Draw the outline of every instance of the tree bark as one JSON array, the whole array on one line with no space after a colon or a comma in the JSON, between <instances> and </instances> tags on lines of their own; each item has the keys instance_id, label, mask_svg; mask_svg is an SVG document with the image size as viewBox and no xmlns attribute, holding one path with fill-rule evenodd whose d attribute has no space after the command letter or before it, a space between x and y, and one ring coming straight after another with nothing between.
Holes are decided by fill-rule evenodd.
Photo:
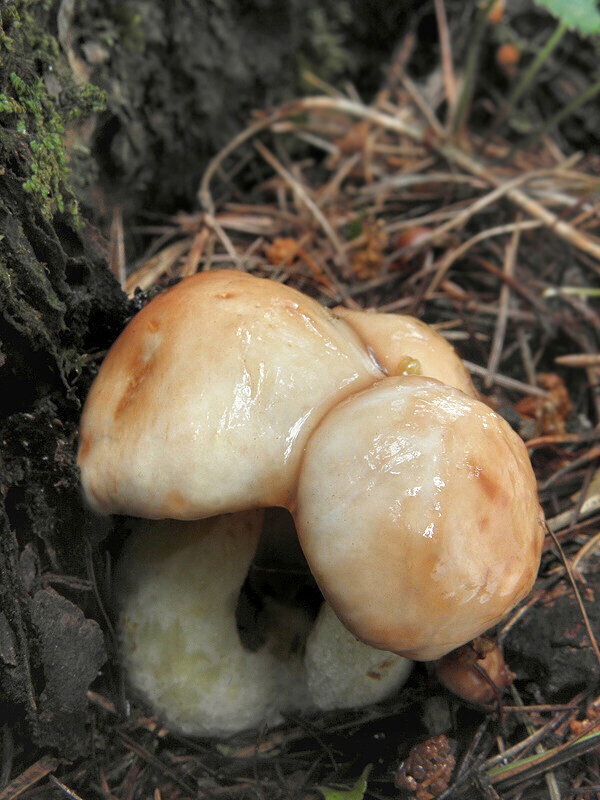
<instances>
[{"instance_id":1,"label":"tree bark","mask_svg":"<svg viewBox=\"0 0 600 800\"><path fill-rule=\"evenodd\" d=\"M49 20L34 17L35 3L4 4L1 10L0 122L0 717L11 724L7 730L41 744L61 747L64 753L77 753L86 747L85 729L88 686L105 661L105 647L100 625L90 617L100 617L87 570L92 539L84 535L102 526L87 515L81 503L75 459L75 437L80 408L95 365L93 356L115 338L128 314L129 304L106 265L105 251L95 232L71 210L73 199L65 185L64 153L61 136L65 121L74 109L84 109L84 96L65 76L56 50L44 26ZM69 93L64 106L49 93L46 74L57 75L55 89Z\"/></svg>"}]
</instances>

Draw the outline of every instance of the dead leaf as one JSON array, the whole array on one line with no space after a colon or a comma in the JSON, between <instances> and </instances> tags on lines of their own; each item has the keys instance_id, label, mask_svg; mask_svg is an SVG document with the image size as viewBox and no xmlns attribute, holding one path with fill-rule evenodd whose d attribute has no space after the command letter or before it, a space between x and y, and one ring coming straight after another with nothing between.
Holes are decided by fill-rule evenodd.
<instances>
[{"instance_id":1,"label":"dead leaf","mask_svg":"<svg viewBox=\"0 0 600 800\"><path fill-rule=\"evenodd\" d=\"M542 398L530 395L520 400L515 406L516 411L525 418L535 421L536 425L535 436L561 435L566 433L566 421L573 410L568 391L562 379L554 373L538 373L537 378L537 385L549 392L549 397Z\"/></svg>"}]
</instances>

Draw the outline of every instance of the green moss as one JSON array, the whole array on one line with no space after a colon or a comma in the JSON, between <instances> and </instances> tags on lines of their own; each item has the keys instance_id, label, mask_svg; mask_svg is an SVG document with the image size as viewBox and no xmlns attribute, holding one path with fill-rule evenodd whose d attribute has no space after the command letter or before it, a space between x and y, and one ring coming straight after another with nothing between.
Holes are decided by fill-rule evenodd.
<instances>
[{"instance_id":1,"label":"green moss","mask_svg":"<svg viewBox=\"0 0 600 800\"><path fill-rule=\"evenodd\" d=\"M65 126L68 121L82 118L103 107L104 97L101 91L89 85L75 86L67 72L57 76L61 89L59 102L49 93L46 76L60 65L56 40L43 29L39 16L44 13L44 5L31 0L16 0L5 4L0 13L0 156L21 179L24 190L30 194L46 218L51 218L55 212L74 211L68 189L69 172L64 145Z\"/></svg>"},{"instance_id":2,"label":"green moss","mask_svg":"<svg viewBox=\"0 0 600 800\"><path fill-rule=\"evenodd\" d=\"M70 108L67 111L68 120L75 120L84 119L92 114L103 111L106 107L107 98L105 92L99 88L89 83L79 87L74 97L71 98Z\"/></svg>"},{"instance_id":3,"label":"green moss","mask_svg":"<svg viewBox=\"0 0 600 800\"><path fill-rule=\"evenodd\" d=\"M114 18L118 28L119 41L121 45L133 52L141 54L144 53L147 43L143 23L143 18L141 14L132 8L130 4L123 2L115 6L114 13Z\"/></svg>"},{"instance_id":4,"label":"green moss","mask_svg":"<svg viewBox=\"0 0 600 800\"><path fill-rule=\"evenodd\" d=\"M79 378L88 362L88 358L87 354L79 353L74 347L61 352L60 365L61 374L68 380L69 384L75 383Z\"/></svg>"},{"instance_id":5,"label":"green moss","mask_svg":"<svg viewBox=\"0 0 600 800\"><path fill-rule=\"evenodd\" d=\"M346 39L345 30L352 18L352 11L349 3L343 0L333 5L316 5L309 12L305 42L298 56L297 70L301 80L304 73L311 72L324 81L335 84L352 73L353 61ZM314 90L313 86L309 84L310 88Z\"/></svg>"}]
</instances>

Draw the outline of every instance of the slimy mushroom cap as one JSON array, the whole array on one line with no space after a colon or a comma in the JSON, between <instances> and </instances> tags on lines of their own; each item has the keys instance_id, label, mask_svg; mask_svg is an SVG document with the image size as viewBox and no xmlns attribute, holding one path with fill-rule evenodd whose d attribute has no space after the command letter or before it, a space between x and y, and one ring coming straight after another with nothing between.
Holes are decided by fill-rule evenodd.
<instances>
[{"instance_id":1,"label":"slimy mushroom cap","mask_svg":"<svg viewBox=\"0 0 600 800\"><path fill-rule=\"evenodd\" d=\"M366 644L421 660L435 659L485 631L505 615L531 589L537 573L544 533L534 474L524 444L504 420L480 402L431 378L387 378L346 400L326 415L310 438L302 466L295 516L300 542L322 592L345 625Z\"/></svg>"},{"instance_id":2,"label":"slimy mushroom cap","mask_svg":"<svg viewBox=\"0 0 600 800\"><path fill-rule=\"evenodd\" d=\"M190 519L273 505L287 505L295 490L300 454L313 426L330 407L382 375L355 334L312 299L291 288L237 271L224 270L199 274L186 279L152 301L134 317L110 350L88 395L81 422L79 460L84 491L92 507L103 514L118 513L144 517Z\"/></svg>"},{"instance_id":3,"label":"slimy mushroom cap","mask_svg":"<svg viewBox=\"0 0 600 800\"><path fill-rule=\"evenodd\" d=\"M434 378L447 385L455 387L476 398L477 394L466 367L449 342L433 328L417 318L407 315L357 311L338 307L333 309L333 313L348 324L359 336L370 350L378 363L388 375L395 376L406 374L414 362L413 374Z\"/></svg>"}]
</instances>

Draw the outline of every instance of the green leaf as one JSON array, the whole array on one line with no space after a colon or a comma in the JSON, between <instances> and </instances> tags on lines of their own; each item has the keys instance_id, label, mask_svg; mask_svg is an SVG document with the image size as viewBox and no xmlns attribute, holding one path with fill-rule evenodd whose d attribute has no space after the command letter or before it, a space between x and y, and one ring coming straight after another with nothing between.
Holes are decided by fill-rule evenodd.
<instances>
[{"instance_id":1,"label":"green leaf","mask_svg":"<svg viewBox=\"0 0 600 800\"><path fill-rule=\"evenodd\" d=\"M566 24L569 28L574 29L584 36L596 34L600 33L600 14L595 0L535 0L542 6L553 15Z\"/></svg>"},{"instance_id":2,"label":"green leaf","mask_svg":"<svg viewBox=\"0 0 600 800\"><path fill-rule=\"evenodd\" d=\"M367 787L367 779L373 765L369 764L365 768L356 783L350 789L338 789L322 786L317 787L323 794L326 800L363 800Z\"/></svg>"}]
</instances>

